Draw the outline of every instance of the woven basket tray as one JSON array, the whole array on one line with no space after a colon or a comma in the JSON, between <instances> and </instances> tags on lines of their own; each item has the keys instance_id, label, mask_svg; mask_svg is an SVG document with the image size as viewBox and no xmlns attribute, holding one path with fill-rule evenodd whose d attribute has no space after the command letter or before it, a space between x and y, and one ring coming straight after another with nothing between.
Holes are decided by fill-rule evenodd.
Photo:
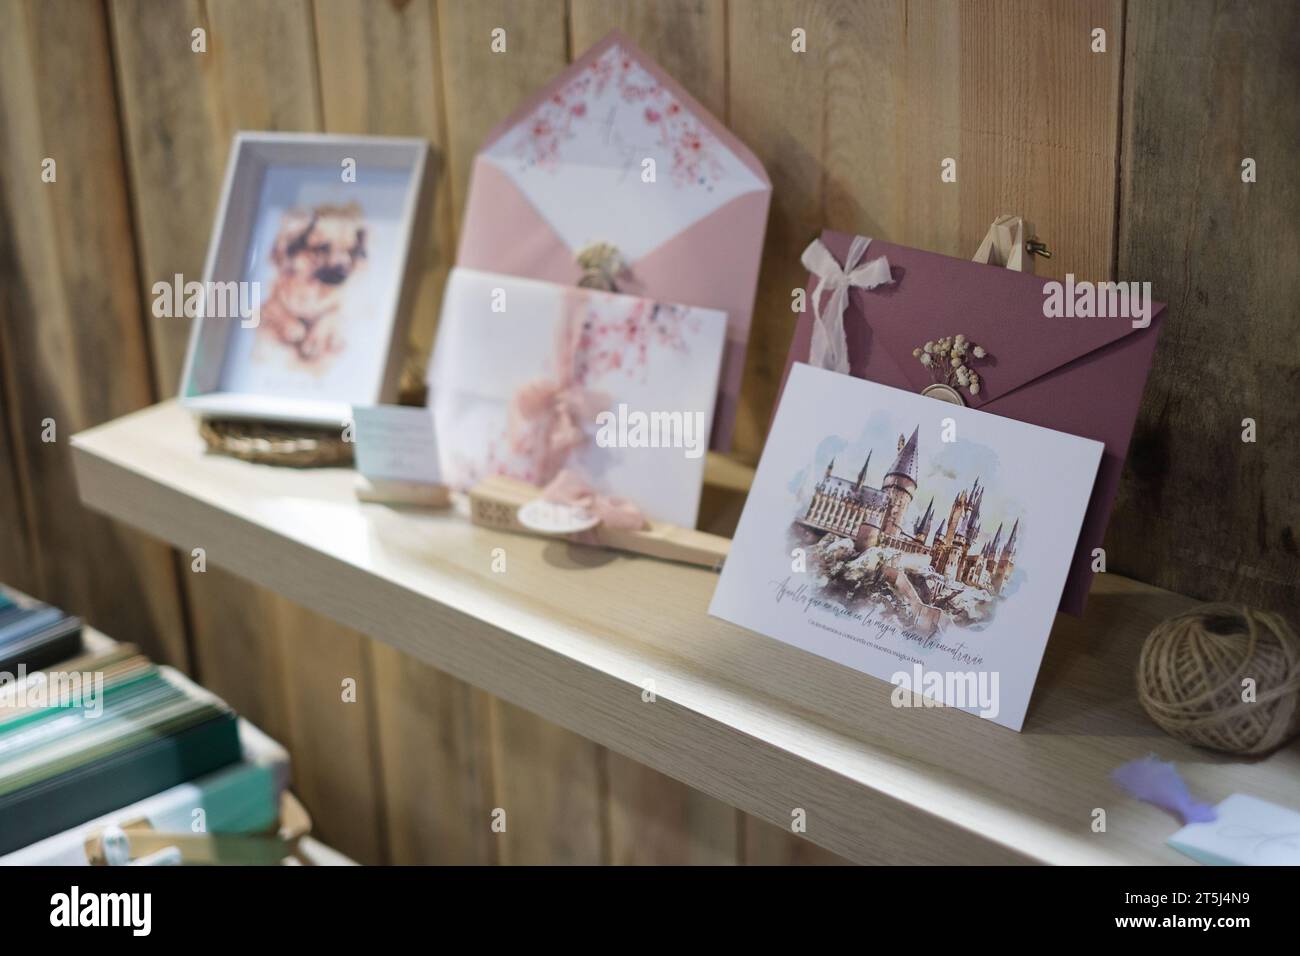
<instances>
[{"instance_id":1,"label":"woven basket tray","mask_svg":"<svg viewBox=\"0 0 1300 956\"><path fill-rule=\"evenodd\" d=\"M314 467L349 466L353 463L352 444L344 441L340 429L318 429L307 426L263 423L254 421L209 419L200 422L200 432L210 450L251 462L303 468Z\"/></svg>"},{"instance_id":2,"label":"woven basket tray","mask_svg":"<svg viewBox=\"0 0 1300 956\"><path fill-rule=\"evenodd\" d=\"M292 467L350 467L354 460L352 444L343 440L341 429L269 423L246 420L205 419L200 422L200 432L211 451L229 455L246 461ZM422 364L408 358L403 369L399 387L401 404L424 406L427 395Z\"/></svg>"}]
</instances>

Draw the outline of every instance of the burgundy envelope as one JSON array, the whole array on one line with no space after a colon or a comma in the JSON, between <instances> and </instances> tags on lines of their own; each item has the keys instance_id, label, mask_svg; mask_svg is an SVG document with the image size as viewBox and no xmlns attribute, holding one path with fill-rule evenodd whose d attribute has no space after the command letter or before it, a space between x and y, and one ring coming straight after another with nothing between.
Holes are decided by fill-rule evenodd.
<instances>
[{"instance_id":1,"label":"burgundy envelope","mask_svg":"<svg viewBox=\"0 0 1300 956\"><path fill-rule=\"evenodd\" d=\"M1092 580L1093 549L1101 547L1153 354L1165 304L1153 302L1150 326L1136 329L1129 318L1049 318L1044 316L1045 287L1050 279L873 240L864 259L887 258L894 283L869 290L851 289L844 322L852 375L883 384L919 392L934 379L911 352L928 341L960 333L987 349L990 358L972 364L981 377L981 395L971 397L961 390L969 407L1102 442L1105 449L1059 609L1081 615ZM809 307L800 317L786 364L808 361L814 320L810 299L817 280L811 276L807 287ZM820 239L842 267L853 236L825 230Z\"/></svg>"},{"instance_id":2,"label":"burgundy envelope","mask_svg":"<svg viewBox=\"0 0 1300 956\"><path fill-rule=\"evenodd\" d=\"M757 158L701 105L620 32L614 30L494 129L475 158L457 258L458 266L568 284L580 278L574 252L588 243L607 240L620 248L628 268L619 280L619 292L725 311L729 322L710 446L725 450L731 442L772 186ZM657 182L644 183L642 163L650 155L658 160ZM544 178L549 163L554 187Z\"/></svg>"}]
</instances>

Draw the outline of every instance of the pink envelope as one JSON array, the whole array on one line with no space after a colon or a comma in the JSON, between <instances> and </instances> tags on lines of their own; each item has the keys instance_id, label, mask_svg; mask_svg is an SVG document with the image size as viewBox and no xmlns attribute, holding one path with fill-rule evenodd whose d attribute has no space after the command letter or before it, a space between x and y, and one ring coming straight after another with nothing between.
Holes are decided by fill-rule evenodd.
<instances>
[{"instance_id":1,"label":"pink envelope","mask_svg":"<svg viewBox=\"0 0 1300 956\"><path fill-rule=\"evenodd\" d=\"M844 324L853 376L918 393L933 381L930 373L911 352L925 342L960 333L988 350L989 359L973 363L981 378L981 395L963 395L969 407L1102 442L1105 449L1059 609L1077 615L1083 611L1092 579L1093 550L1101 546L1142 397L1165 304L1152 303L1150 326L1135 329L1130 318L1045 317L1044 304L1049 279L873 240L865 253L864 262L885 256L894 282L868 290L851 288ZM817 281L811 275L807 290L809 306L799 319L786 366L809 360L814 317L810 301ZM825 230L820 239L842 267L853 236Z\"/></svg>"},{"instance_id":2,"label":"pink envelope","mask_svg":"<svg viewBox=\"0 0 1300 956\"><path fill-rule=\"evenodd\" d=\"M728 317L727 339L710 447L725 450L731 442L771 191L771 182L756 157L621 32L613 31L491 131L475 160L457 259L458 266L568 284L580 279L575 252L594 242L607 242L617 247L627 268L618 280L619 292L725 311Z\"/></svg>"}]
</instances>

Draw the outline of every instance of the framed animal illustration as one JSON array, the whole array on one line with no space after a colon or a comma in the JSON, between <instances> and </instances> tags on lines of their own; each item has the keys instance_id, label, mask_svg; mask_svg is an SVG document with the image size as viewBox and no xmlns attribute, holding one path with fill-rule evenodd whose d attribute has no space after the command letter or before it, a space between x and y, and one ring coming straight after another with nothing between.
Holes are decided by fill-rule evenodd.
<instances>
[{"instance_id":1,"label":"framed animal illustration","mask_svg":"<svg viewBox=\"0 0 1300 956\"><path fill-rule=\"evenodd\" d=\"M350 407L396 401L402 349L414 291L412 239L426 232L418 224L429 214L431 166L426 143L421 139L241 132L234 138L202 282L160 281L154 287L154 313L194 318L181 388L182 403L204 415L331 425L350 421Z\"/></svg>"}]
</instances>

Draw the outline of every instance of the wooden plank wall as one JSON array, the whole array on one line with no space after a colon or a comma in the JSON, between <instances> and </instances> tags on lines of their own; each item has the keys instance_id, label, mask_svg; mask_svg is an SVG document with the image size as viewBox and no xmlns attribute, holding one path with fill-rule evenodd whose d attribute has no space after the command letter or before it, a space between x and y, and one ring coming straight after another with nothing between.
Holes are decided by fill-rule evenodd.
<instances>
[{"instance_id":1,"label":"wooden plank wall","mask_svg":"<svg viewBox=\"0 0 1300 956\"><path fill-rule=\"evenodd\" d=\"M1287 0L1237 4L1194 2L1130 3L1125 65L1118 271L1120 279L1152 281L1157 298L1169 302L1171 320L1165 326L1129 458L1129 468L1106 543L1115 570L1202 598L1240 601L1281 611L1300 627L1300 258L1300 106L1300 6ZM1257 181L1242 182L1242 162L1249 157L1257 163ZM1243 420L1256 421L1257 441L1243 442Z\"/></svg>"},{"instance_id":2,"label":"wooden plank wall","mask_svg":"<svg viewBox=\"0 0 1300 956\"><path fill-rule=\"evenodd\" d=\"M432 142L440 176L410 346L415 361L428 352L477 147L495 121L613 26L626 31L757 151L775 186L735 449L742 459L758 455L793 328L789 291L803 282L798 253L823 225L967 256L999 212L1027 214L1057 255L1039 273L1149 280L1172 307L1107 546L1111 569L1206 598L1238 597L1295 612L1300 494L1292 477L1300 469L1297 251L1300 17L1288 0L1258 4L1165 0L412 0L10 0L0 6L0 423L0 577L82 612L102 629L189 670L292 748L296 783L324 839L368 862L836 862L817 847L262 591L233 569L192 572L190 559L85 512L77 503L64 440L74 431L175 393L187 330L185 320L153 319L148 306L153 281L200 274L230 136L238 128L416 135ZM1258 420L1259 442L1241 443L1241 418ZM1258 183L1241 183L1240 160L1257 159ZM507 29L508 53L490 53L493 28ZM57 159L57 182L40 182L43 158ZM957 182L940 181L943 159L957 160ZM191 52L193 29L207 31L207 53ZM41 421L55 418L58 441L42 442ZM791 51L792 30L806 31L806 53ZM1106 30L1106 52L1091 51L1095 28ZM491 830L494 810L506 810L506 832ZM358 700L345 703L341 687L354 678Z\"/></svg>"},{"instance_id":3,"label":"wooden plank wall","mask_svg":"<svg viewBox=\"0 0 1300 956\"><path fill-rule=\"evenodd\" d=\"M6 568L21 564L18 577L42 596L85 615L106 632L130 636L155 656L183 665L188 663L183 605L174 558L166 548L79 507L67 440L75 431L150 403L156 394L144 325L118 107L115 99L110 40L102 9L96 3L0 3L0 154L4 172L0 186L0 247L4 252L0 290L4 389L11 476L7 482L20 488L18 509L5 506L6 520L21 517L25 554L0 561ZM53 182L42 181L43 161L53 159Z\"/></svg>"}]
</instances>

